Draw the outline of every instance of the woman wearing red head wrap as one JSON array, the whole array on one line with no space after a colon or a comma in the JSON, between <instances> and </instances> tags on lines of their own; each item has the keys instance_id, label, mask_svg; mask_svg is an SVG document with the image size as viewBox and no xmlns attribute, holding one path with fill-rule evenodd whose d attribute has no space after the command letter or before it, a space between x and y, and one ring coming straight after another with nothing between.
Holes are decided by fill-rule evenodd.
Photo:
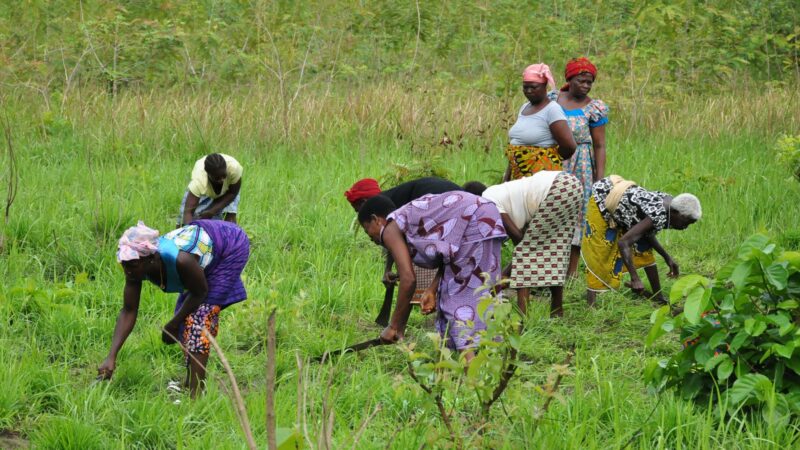
<instances>
[{"instance_id":1,"label":"woman wearing red head wrap","mask_svg":"<svg viewBox=\"0 0 800 450\"><path fill-rule=\"evenodd\" d=\"M556 85L547 65L541 63L528 66L523 72L522 89L528 101L520 109L516 122L509 131L509 144L506 150L506 155L509 162L503 178L503 182L532 175L540 170L554 170L558 171L562 169L562 160L569 158L577 147L566 121L566 117L559 106L547 98L547 87Z\"/></svg>"},{"instance_id":2,"label":"woman wearing red head wrap","mask_svg":"<svg viewBox=\"0 0 800 450\"><path fill-rule=\"evenodd\" d=\"M568 276L574 276L577 270L586 208L592 193L592 184L605 176L606 149L605 134L605 126L608 121L608 106L602 101L588 96L597 74L597 67L584 57L569 60L565 69L566 82L559 91L552 90L547 96L553 101L559 104L563 110L577 145L574 155L563 163L564 170L573 174L582 182L584 200L573 237Z\"/></svg>"}]
</instances>

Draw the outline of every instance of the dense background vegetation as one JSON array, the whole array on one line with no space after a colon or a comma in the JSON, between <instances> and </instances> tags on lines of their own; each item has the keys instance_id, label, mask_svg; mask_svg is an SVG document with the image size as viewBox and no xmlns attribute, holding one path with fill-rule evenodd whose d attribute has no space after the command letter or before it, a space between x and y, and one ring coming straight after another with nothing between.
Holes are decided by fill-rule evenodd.
<instances>
[{"instance_id":1,"label":"dense background vegetation","mask_svg":"<svg viewBox=\"0 0 800 450\"><path fill-rule=\"evenodd\" d=\"M460 2L434 0L422 2L381 0L350 2L331 0L306 1L212 0L189 2L162 0L111 1L27 0L0 5L0 41L4 75L11 84L29 84L46 90L67 91L79 85L104 84L112 90L186 85L224 88L232 84L273 85L277 78L298 76L297 67L304 66L305 81L341 81L356 85L379 80L425 80L427 85L465 84L490 95L514 88L520 68L532 61L545 61L560 71L569 56L590 55L601 66L601 78L623 84L633 96L645 90L666 93L685 86L705 91L735 86L740 89L743 79L772 84L788 84L798 81L800 42L797 3L791 0L761 1L601 1L591 4L552 2L522 3L508 0Z\"/></svg>"},{"instance_id":2,"label":"dense background vegetation","mask_svg":"<svg viewBox=\"0 0 800 450\"><path fill-rule=\"evenodd\" d=\"M519 71L532 61L551 63L558 79L569 57L588 55L601 69L593 94L611 104L608 168L655 190L695 192L704 203L704 221L685 232L666 231L660 238L687 272L712 277L750 233L764 231L787 249L800 248L800 189L790 163L775 163L777 145L793 148L800 132L798 2L598 2L592 8L568 2L214 1L28 1L0 4L0 121L4 125L0 201L16 188L17 197L2 225L0 260L0 432L0 447L29 442L37 448L242 448L242 437L227 396L216 379L203 399L174 406L165 383L182 375L178 350L160 345L158 328L171 313L171 297L146 288L139 324L123 350L113 383L92 384L94 370L106 352L121 299L122 277L113 255L120 232L140 218L162 231L171 229L193 160L212 150L233 154L246 166L241 222L253 241L253 256L245 274L250 300L224 313L219 338L242 384L258 442L264 444L264 346L267 310L278 305L278 423L283 427L298 426L309 446L319 442L326 405L335 412L334 446L350 447L356 429L381 405L357 445L367 448L445 447L448 441L431 402L405 374L405 354L387 347L325 367L298 368L295 360L378 334L372 320L381 297L379 250L351 228L352 214L341 193L358 177L402 174L408 167L445 170L453 180L498 181L507 129L523 97L518 91ZM564 320L548 321L545 301L532 308L521 344L526 361L485 433L466 436L469 447L616 448L629 442L637 448L791 448L800 434L797 422L775 424L741 413L720 418L704 405L647 390L642 375L647 359L672 356L681 345L668 335L645 348L652 305L621 295L608 295L596 311L584 307L582 279L569 287ZM535 413L536 389L574 343L576 353L560 397L540 421ZM410 337L429 350L430 321L414 315ZM454 405L467 412L472 405L465 400ZM210 372L222 374L216 356Z\"/></svg>"}]
</instances>

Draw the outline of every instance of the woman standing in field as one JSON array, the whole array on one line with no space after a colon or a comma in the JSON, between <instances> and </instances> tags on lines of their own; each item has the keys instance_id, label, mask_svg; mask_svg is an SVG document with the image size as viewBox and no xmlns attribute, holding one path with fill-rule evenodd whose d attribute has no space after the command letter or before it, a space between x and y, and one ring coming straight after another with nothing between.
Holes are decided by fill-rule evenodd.
<instances>
[{"instance_id":1,"label":"woman standing in field","mask_svg":"<svg viewBox=\"0 0 800 450\"><path fill-rule=\"evenodd\" d=\"M676 278L679 274L679 266L656 240L656 233L667 228L683 230L700 219L702 212L700 202L694 195L686 193L673 197L660 191L649 191L615 174L595 182L592 187L593 191L587 208L586 228L581 251L587 272L587 299L590 305L594 304L597 292L619 289L622 274L627 271L631 278L630 284L633 291L641 296L645 293L643 284L636 271L643 266L656 301L665 302L653 253L653 249L662 256L670 270L668 275Z\"/></svg>"},{"instance_id":2,"label":"woman standing in field","mask_svg":"<svg viewBox=\"0 0 800 450\"><path fill-rule=\"evenodd\" d=\"M189 223L196 219L223 219L229 222L236 223L236 218L240 196L241 180L243 169L237 160L227 154L213 153L202 158L195 163L191 176L191 180L182 200L178 222L179 227Z\"/></svg>"},{"instance_id":3,"label":"woman standing in field","mask_svg":"<svg viewBox=\"0 0 800 450\"><path fill-rule=\"evenodd\" d=\"M500 250L506 235L497 207L487 200L464 191L454 191L436 195L426 195L398 209L390 199L381 195L368 199L358 213L359 223L374 242L390 252L398 268L399 280L399 293L396 306L389 324L381 334L381 339L392 343L402 339L410 310L410 302L416 288L416 280L411 262L423 267L438 269L435 277L423 296L421 304L422 312L426 314L438 309L436 328L442 336L447 336L447 346L465 352L468 360L473 356L469 350L478 344L476 332L486 327L477 310L479 299L486 290L480 288L487 282L496 282L500 274ZM489 275L489 281L481 278L484 273ZM434 300L437 290L438 306Z\"/></svg>"},{"instance_id":4,"label":"woman standing in field","mask_svg":"<svg viewBox=\"0 0 800 450\"><path fill-rule=\"evenodd\" d=\"M584 220L593 182L604 177L606 158L606 149L605 126L608 122L608 106L601 100L588 97L596 77L597 69L586 57L569 60L566 66L565 75L567 82L559 91L551 91L548 95L549 99L558 103L562 108L577 145L576 150L572 157L564 161L564 170L576 176L583 187L583 205L579 212L573 237L568 272L568 276L574 276L577 270L584 225Z\"/></svg>"},{"instance_id":5,"label":"woman standing in field","mask_svg":"<svg viewBox=\"0 0 800 450\"><path fill-rule=\"evenodd\" d=\"M523 73L523 92L528 101L520 109L516 122L509 131L510 142L506 150L506 156L509 162L503 177L503 182L529 176L541 170L562 170L562 160L570 158L575 150L576 145L562 109L554 102L550 101L547 95L547 86L556 86L548 65L539 63L528 66Z\"/></svg>"},{"instance_id":6,"label":"woman standing in field","mask_svg":"<svg viewBox=\"0 0 800 450\"><path fill-rule=\"evenodd\" d=\"M548 287L551 292L551 316L562 316L563 289L569 258L569 251L576 218L582 202L582 190L579 180L569 173L557 171L541 171L531 176L488 187L481 196L491 201L497 206L505 228L515 247L512 258L510 280L510 287L517 290L519 308L524 314L531 288Z\"/></svg>"},{"instance_id":7,"label":"woman standing in field","mask_svg":"<svg viewBox=\"0 0 800 450\"><path fill-rule=\"evenodd\" d=\"M110 379L115 369L117 354L134 327L138 314L142 282L147 279L163 291L180 293L173 318L163 327L162 340L168 344L176 343L175 337L181 340L186 356L187 378L185 383L194 397L205 378L210 342L203 334L204 329L216 337L220 310L246 299L247 295L240 276L249 258L249 238L236 224L215 220L199 220L159 237L158 231L147 227L140 220L137 226L129 228L120 239L117 257L126 275L122 309L117 320L109 353L98 369L100 378Z\"/></svg>"}]
</instances>

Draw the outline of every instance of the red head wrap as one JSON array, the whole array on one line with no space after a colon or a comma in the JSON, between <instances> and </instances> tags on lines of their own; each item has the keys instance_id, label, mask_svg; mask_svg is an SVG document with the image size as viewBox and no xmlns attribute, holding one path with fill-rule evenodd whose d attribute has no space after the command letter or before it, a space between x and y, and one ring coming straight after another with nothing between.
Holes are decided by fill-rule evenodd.
<instances>
[{"instance_id":1,"label":"red head wrap","mask_svg":"<svg viewBox=\"0 0 800 450\"><path fill-rule=\"evenodd\" d=\"M590 73L596 79L597 69L595 65L591 63L588 59L584 57L579 58L574 58L567 63L565 69L565 77L567 81L581 73ZM568 83L561 87L561 91L564 91L568 90Z\"/></svg>"},{"instance_id":2,"label":"red head wrap","mask_svg":"<svg viewBox=\"0 0 800 450\"><path fill-rule=\"evenodd\" d=\"M375 179L367 178L358 181L347 191L344 194L349 202L352 204L360 200L365 200L380 194L381 190L378 183Z\"/></svg>"}]
</instances>

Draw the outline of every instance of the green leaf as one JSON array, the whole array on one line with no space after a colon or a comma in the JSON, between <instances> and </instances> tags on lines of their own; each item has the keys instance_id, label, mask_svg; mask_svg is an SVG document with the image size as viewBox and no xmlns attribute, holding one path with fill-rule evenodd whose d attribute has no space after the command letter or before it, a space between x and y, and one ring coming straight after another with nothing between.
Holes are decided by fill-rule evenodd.
<instances>
[{"instance_id":1,"label":"green leaf","mask_svg":"<svg viewBox=\"0 0 800 450\"><path fill-rule=\"evenodd\" d=\"M719 381L723 381L729 378L729 377L733 371L733 361L729 358L721 362L717 368L717 378Z\"/></svg>"},{"instance_id":2,"label":"green leaf","mask_svg":"<svg viewBox=\"0 0 800 450\"><path fill-rule=\"evenodd\" d=\"M298 450L303 448L303 439L300 433L293 429L287 428L276 428L276 441L278 450Z\"/></svg>"},{"instance_id":3,"label":"green leaf","mask_svg":"<svg viewBox=\"0 0 800 450\"><path fill-rule=\"evenodd\" d=\"M783 262L784 263L774 263L767 267L764 273L769 283L774 287L780 291L784 290L787 286L789 273L786 267L787 263Z\"/></svg>"},{"instance_id":4,"label":"green leaf","mask_svg":"<svg viewBox=\"0 0 800 450\"><path fill-rule=\"evenodd\" d=\"M785 395L788 404L790 409L796 414L800 415L800 390L796 390Z\"/></svg>"},{"instance_id":5,"label":"green leaf","mask_svg":"<svg viewBox=\"0 0 800 450\"><path fill-rule=\"evenodd\" d=\"M731 260L718 270L715 279L723 282L730 279L734 270L740 262L735 259Z\"/></svg>"},{"instance_id":6,"label":"green leaf","mask_svg":"<svg viewBox=\"0 0 800 450\"><path fill-rule=\"evenodd\" d=\"M762 250L768 246L769 242L769 238L762 234L754 234L747 238L744 243L741 244L737 257L738 259L745 260L753 256L753 249Z\"/></svg>"},{"instance_id":7,"label":"green leaf","mask_svg":"<svg viewBox=\"0 0 800 450\"><path fill-rule=\"evenodd\" d=\"M787 300L781 302L777 304L778 309L792 310L798 308L800 305L796 300Z\"/></svg>"},{"instance_id":8,"label":"green leaf","mask_svg":"<svg viewBox=\"0 0 800 450\"><path fill-rule=\"evenodd\" d=\"M761 374L750 373L738 378L731 388L728 391L733 406L737 407L742 404L754 399L764 398L762 393L770 391L773 385L768 378Z\"/></svg>"},{"instance_id":9,"label":"green leaf","mask_svg":"<svg viewBox=\"0 0 800 450\"><path fill-rule=\"evenodd\" d=\"M784 336L790 332L794 327L793 323L787 313L783 312L778 312L780 313L768 315L767 320L779 327L779 335Z\"/></svg>"},{"instance_id":10,"label":"green leaf","mask_svg":"<svg viewBox=\"0 0 800 450\"><path fill-rule=\"evenodd\" d=\"M693 274L682 277L673 284L670 293L670 303L674 304L687 295L690 290L698 285L706 287L709 285L709 280L702 276Z\"/></svg>"},{"instance_id":11,"label":"green leaf","mask_svg":"<svg viewBox=\"0 0 800 450\"><path fill-rule=\"evenodd\" d=\"M521 340L520 336L516 335L512 335L508 337L509 344L516 350L519 350L521 346Z\"/></svg>"},{"instance_id":12,"label":"green leaf","mask_svg":"<svg viewBox=\"0 0 800 450\"><path fill-rule=\"evenodd\" d=\"M789 266L791 266L800 270L800 252L794 251L785 251L776 258L776 262L787 262Z\"/></svg>"},{"instance_id":13,"label":"green leaf","mask_svg":"<svg viewBox=\"0 0 800 450\"><path fill-rule=\"evenodd\" d=\"M486 352L479 352L471 361L467 370L467 378L474 380L478 379L480 375L480 370L483 365L487 362L488 356Z\"/></svg>"},{"instance_id":14,"label":"green leaf","mask_svg":"<svg viewBox=\"0 0 800 450\"><path fill-rule=\"evenodd\" d=\"M795 348L795 342L791 342L782 345L778 344L773 345L774 352L787 359L791 359L793 353Z\"/></svg>"},{"instance_id":15,"label":"green leaf","mask_svg":"<svg viewBox=\"0 0 800 450\"><path fill-rule=\"evenodd\" d=\"M754 328L756 321L754 318L749 318L744 321L744 331L747 333L752 335L752 332Z\"/></svg>"},{"instance_id":16,"label":"green leaf","mask_svg":"<svg viewBox=\"0 0 800 450\"><path fill-rule=\"evenodd\" d=\"M733 282L737 289L740 290L744 288L747 280L750 276L755 265L754 261L744 261L737 265L732 274L729 281Z\"/></svg>"},{"instance_id":17,"label":"green leaf","mask_svg":"<svg viewBox=\"0 0 800 450\"><path fill-rule=\"evenodd\" d=\"M479 302L477 306L477 311L478 317L485 317L485 314L487 310L492 303L493 301L491 297L489 297L479 301Z\"/></svg>"},{"instance_id":18,"label":"green leaf","mask_svg":"<svg viewBox=\"0 0 800 450\"><path fill-rule=\"evenodd\" d=\"M457 362L451 359L445 359L438 362L433 366L437 369L445 369L453 371L463 370L462 369L461 365Z\"/></svg>"},{"instance_id":19,"label":"green leaf","mask_svg":"<svg viewBox=\"0 0 800 450\"><path fill-rule=\"evenodd\" d=\"M748 334L752 336L756 337L762 334L766 329L767 325L764 321L763 316L757 316L754 318L749 318L745 320L744 325L744 331Z\"/></svg>"},{"instance_id":20,"label":"green leaf","mask_svg":"<svg viewBox=\"0 0 800 450\"><path fill-rule=\"evenodd\" d=\"M735 310L735 304L733 295L729 293L729 294L725 295L723 299L720 304L720 308L719 308L721 312L726 311L731 311Z\"/></svg>"},{"instance_id":21,"label":"green leaf","mask_svg":"<svg viewBox=\"0 0 800 450\"><path fill-rule=\"evenodd\" d=\"M737 333L732 340L730 344L731 351L736 352L740 349L742 345L746 343L751 336L744 330Z\"/></svg>"},{"instance_id":22,"label":"green leaf","mask_svg":"<svg viewBox=\"0 0 800 450\"><path fill-rule=\"evenodd\" d=\"M651 385L658 385L662 380L664 376L664 369L668 363L668 360L664 360L650 359L645 367L644 374L644 378L645 382Z\"/></svg>"},{"instance_id":23,"label":"green leaf","mask_svg":"<svg viewBox=\"0 0 800 450\"><path fill-rule=\"evenodd\" d=\"M684 315L689 322L694 325L698 324L700 322L701 314L705 308L704 296L706 289L697 285L688 295L684 307Z\"/></svg>"},{"instance_id":24,"label":"green leaf","mask_svg":"<svg viewBox=\"0 0 800 450\"><path fill-rule=\"evenodd\" d=\"M657 339L666 332L662 328L663 323L668 319L669 313L669 306L665 305L652 312L650 320L653 324L644 343L649 347Z\"/></svg>"},{"instance_id":25,"label":"green leaf","mask_svg":"<svg viewBox=\"0 0 800 450\"><path fill-rule=\"evenodd\" d=\"M727 338L728 334L727 330L720 330L715 332L708 341L709 348L716 348Z\"/></svg>"},{"instance_id":26,"label":"green leaf","mask_svg":"<svg viewBox=\"0 0 800 450\"><path fill-rule=\"evenodd\" d=\"M790 417L790 406L785 396L777 392L773 397L769 396L765 396L765 399L769 400L767 406L761 409L762 417L766 423L773 427L783 427L788 424Z\"/></svg>"},{"instance_id":27,"label":"green leaf","mask_svg":"<svg viewBox=\"0 0 800 450\"><path fill-rule=\"evenodd\" d=\"M694 354L695 361L700 364L705 365L713 356L714 350L708 347L707 343L701 343L696 346Z\"/></svg>"},{"instance_id":28,"label":"green leaf","mask_svg":"<svg viewBox=\"0 0 800 450\"><path fill-rule=\"evenodd\" d=\"M705 371L709 372L713 370L716 366L722 362L723 360L730 359L729 354L721 353L714 356L705 363L704 366Z\"/></svg>"}]
</instances>

